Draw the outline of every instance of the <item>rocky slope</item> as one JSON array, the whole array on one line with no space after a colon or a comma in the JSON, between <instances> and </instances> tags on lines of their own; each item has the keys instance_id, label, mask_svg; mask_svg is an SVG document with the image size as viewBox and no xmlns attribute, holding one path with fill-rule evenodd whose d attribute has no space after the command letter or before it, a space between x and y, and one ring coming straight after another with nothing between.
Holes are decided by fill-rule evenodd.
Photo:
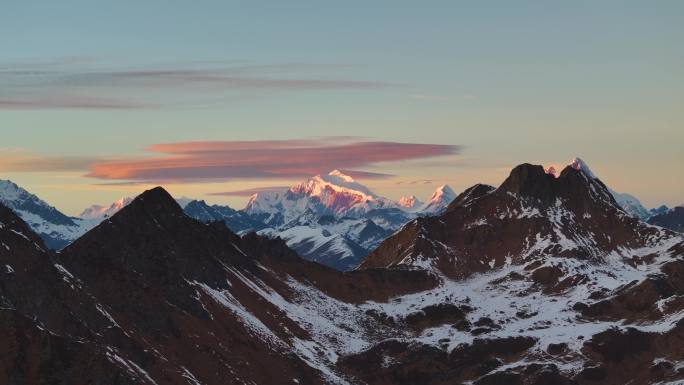
<instances>
[{"instance_id":1,"label":"rocky slope","mask_svg":"<svg viewBox=\"0 0 684 385\"><path fill-rule=\"evenodd\" d=\"M375 312L399 320L413 309L423 319L413 343L395 342L379 345L343 362L350 367L371 383L402 383L394 379L399 372L407 379L419 372L424 383L471 382L478 384L501 383L647 383L682 380L684 352L674 341L684 337L684 306L681 280L684 272L684 240L680 235L641 222L627 214L617 203L602 182L579 167L567 166L558 177L547 174L541 166L522 165L515 168L499 188L477 185L458 196L442 216L416 219L388 239L364 261L360 268L398 267L432 271L443 278L441 286L429 293L420 293L398 298L400 305L380 304ZM433 364L419 363L427 356Z\"/></svg>"},{"instance_id":2,"label":"rocky slope","mask_svg":"<svg viewBox=\"0 0 684 385\"><path fill-rule=\"evenodd\" d=\"M436 286L436 279L425 273L409 271L376 271L341 273L301 259L281 242L250 234L241 239L220 223L205 224L188 217L165 191L159 188L143 193L123 209L54 256L45 251L39 238L9 210L2 208L0 229L2 278L0 285L2 302L3 352L0 375L4 383L41 384L45 383L162 384L223 384L228 383L291 384L349 383L349 375L335 369L337 355L366 346L371 335L379 334L382 324L353 305L370 300L387 300L391 295L421 291Z\"/></svg>"}]
</instances>

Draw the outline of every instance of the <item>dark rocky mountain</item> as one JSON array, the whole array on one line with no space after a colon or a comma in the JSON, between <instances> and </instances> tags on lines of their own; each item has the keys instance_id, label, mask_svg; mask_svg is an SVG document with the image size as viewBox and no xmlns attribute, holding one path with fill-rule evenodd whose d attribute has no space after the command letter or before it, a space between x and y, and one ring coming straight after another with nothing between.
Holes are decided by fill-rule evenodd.
<instances>
[{"instance_id":1,"label":"dark rocky mountain","mask_svg":"<svg viewBox=\"0 0 684 385\"><path fill-rule=\"evenodd\" d=\"M348 375L333 368L337 354L363 343L366 334L380 334L382 324L353 305L367 301L384 301L396 294L426 290L437 285L435 277L420 271L371 271L343 273L301 259L280 240L271 240L250 234L240 239L220 222L205 224L188 217L162 188L148 191L56 255L45 252L41 242L11 210L2 210L2 289L4 350L0 373L3 383L41 384L45 383L162 384L219 384L232 383L285 384L347 383Z\"/></svg>"},{"instance_id":2,"label":"dark rocky mountain","mask_svg":"<svg viewBox=\"0 0 684 385\"><path fill-rule=\"evenodd\" d=\"M82 283L60 264L56 256L49 254L41 239L30 230L27 224L8 208L0 204L0 332L0 384L104 384L147 383L135 366L129 365L130 361L119 353L116 344L126 345L131 342L127 336L122 334L108 314L105 306L99 303Z\"/></svg>"},{"instance_id":3,"label":"dark rocky mountain","mask_svg":"<svg viewBox=\"0 0 684 385\"><path fill-rule=\"evenodd\" d=\"M665 205L662 205L656 208L651 208L649 211L649 218L660 214L666 213L666 212L671 209L669 207Z\"/></svg>"},{"instance_id":4,"label":"dark rocky mountain","mask_svg":"<svg viewBox=\"0 0 684 385\"><path fill-rule=\"evenodd\" d=\"M526 263L533 259L551 254L589 261L601 261L610 253L622 247L632 248L647 247L667 235L625 214L603 183L579 170L569 166L557 177L546 173L542 167L525 164L513 169L509 177L496 190L490 186L477 185L461 193L440 217L419 218L409 223L404 229L388 239L364 261L361 267L384 267L402 264L407 265L428 263L452 278L463 278L501 266Z\"/></svg>"},{"instance_id":5,"label":"dark rocky mountain","mask_svg":"<svg viewBox=\"0 0 684 385\"><path fill-rule=\"evenodd\" d=\"M666 228L675 231L682 233L684 232L684 206L678 206L673 208L655 215L648 220L648 223Z\"/></svg>"},{"instance_id":6,"label":"dark rocky mountain","mask_svg":"<svg viewBox=\"0 0 684 385\"><path fill-rule=\"evenodd\" d=\"M643 223L625 213L601 181L579 169L568 167L557 177L546 174L540 166L520 165L499 188L478 184L459 195L439 217L418 217L388 239L356 270L343 273L300 258L282 239L270 239L251 233L239 237L222 222L203 223L189 217L162 188L151 189L56 255L44 251L38 238L16 217L3 218L0 240L8 242L0 264L10 266L1 281L3 312L15 318L1 321L12 347L0 353L13 359L0 361L0 373L18 383L88 383L98 383L189 384L422 384L631 384L674 383L684 381L684 238L679 234ZM21 358L32 358L30 366Z\"/></svg>"},{"instance_id":7,"label":"dark rocky mountain","mask_svg":"<svg viewBox=\"0 0 684 385\"><path fill-rule=\"evenodd\" d=\"M387 342L342 361L369 383L401 383L393 379L400 373L407 378L419 370L423 383L473 382L477 384L512 383L655 383L661 381L681 381L684 374L680 369L684 353L675 340L684 337L684 304L681 300L684 263L684 239L681 235L646 224L627 214L600 180L578 168L569 166L557 177L547 174L541 166L522 165L515 168L498 189L478 184L458 196L442 216L416 219L388 239L364 261L360 268L412 268L431 271L444 278L442 284L428 295L420 294L401 297L402 310L415 304L424 320L418 343ZM382 305L380 311L391 317L402 317L395 307Z\"/></svg>"}]
</instances>

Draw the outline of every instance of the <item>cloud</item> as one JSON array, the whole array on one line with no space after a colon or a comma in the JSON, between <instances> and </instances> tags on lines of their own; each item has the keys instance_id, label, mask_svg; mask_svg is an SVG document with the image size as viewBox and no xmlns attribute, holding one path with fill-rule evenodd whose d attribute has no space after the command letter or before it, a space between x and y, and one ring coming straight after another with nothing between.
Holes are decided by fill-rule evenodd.
<instances>
[{"instance_id":1,"label":"cloud","mask_svg":"<svg viewBox=\"0 0 684 385\"><path fill-rule=\"evenodd\" d=\"M210 193L207 195L218 196L229 196L248 197L253 195L257 193L271 192L286 191L290 186L271 186L269 187L260 187L248 189L238 190L223 192L216 192Z\"/></svg>"},{"instance_id":2,"label":"cloud","mask_svg":"<svg viewBox=\"0 0 684 385\"><path fill-rule=\"evenodd\" d=\"M84 157L64 156L66 157L34 155L23 151L24 150L15 151L4 149L0 149L1 156L0 157L0 172L47 172L70 171L80 171L87 170L90 164L107 161L105 158L91 157Z\"/></svg>"},{"instance_id":3,"label":"cloud","mask_svg":"<svg viewBox=\"0 0 684 385\"><path fill-rule=\"evenodd\" d=\"M149 108L153 106L129 101L122 101L106 99L90 98L70 97L65 95L57 99L43 98L28 98L21 100L14 100L0 99L0 110L15 110L38 109L130 109L134 109Z\"/></svg>"},{"instance_id":4,"label":"cloud","mask_svg":"<svg viewBox=\"0 0 684 385\"><path fill-rule=\"evenodd\" d=\"M347 141L339 139L324 138L307 140L222 141L185 142L156 144L149 146L147 150L155 155L149 157L93 163L87 176L105 180L128 181L144 181L152 183L186 183L202 181L223 181L231 179L276 179L305 177L338 169L349 170L350 175L362 178L388 178L388 174L369 172L358 169L383 163L406 161L461 153L462 147L457 145L409 143L382 141Z\"/></svg>"},{"instance_id":5,"label":"cloud","mask_svg":"<svg viewBox=\"0 0 684 385\"><path fill-rule=\"evenodd\" d=\"M226 66L210 68L201 63L180 63L163 67L117 68L100 68L94 63L73 60L61 62L45 62L0 65L0 109L132 109L183 106L211 105L236 97L258 94L299 91L367 90L387 88L395 85L383 82L341 78L334 76L315 76L315 69L323 69L327 72L336 71L343 67L331 65L325 66L304 63L243 66Z\"/></svg>"}]
</instances>

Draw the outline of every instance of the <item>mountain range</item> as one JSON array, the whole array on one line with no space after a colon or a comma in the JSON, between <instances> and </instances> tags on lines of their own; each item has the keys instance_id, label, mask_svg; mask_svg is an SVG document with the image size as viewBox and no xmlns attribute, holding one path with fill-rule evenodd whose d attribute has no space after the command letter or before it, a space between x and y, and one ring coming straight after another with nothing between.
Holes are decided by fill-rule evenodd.
<instances>
[{"instance_id":1,"label":"mountain range","mask_svg":"<svg viewBox=\"0 0 684 385\"><path fill-rule=\"evenodd\" d=\"M449 384L629 384L674 383L684 381L684 235L632 217L584 163L572 162L557 175L531 164L517 165L499 187L477 184L460 193L442 212L432 216L417 215L383 241L353 271L341 272L301 258L283 239L250 232L237 235L221 220L192 218L162 187L146 191L57 253L52 251L19 215L21 209L0 207L0 329L0 383L17 384L309 384L426 385ZM325 202L326 215L303 209L330 228L349 215L363 216L378 210L402 210L389 203L357 203L349 209L340 209L338 196L295 204L296 208Z\"/></svg>"},{"instance_id":2,"label":"mountain range","mask_svg":"<svg viewBox=\"0 0 684 385\"><path fill-rule=\"evenodd\" d=\"M221 221L233 231L241 235L253 231L269 237L280 237L304 257L340 270L350 270L357 266L366 255L385 238L411 219L421 215L432 215L444 209L456 194L447 186L440 186L426 203L408 207L378 195L339 170L334 170L328 174L315 176L293 186L285 191L253 194L244 210L236 210L228 206L210 205L203 201L184 198L176 200L189 216L204 222ZM83 210L79 217L69 217L10 181L3 181L0 185L0 201L16 211L43 239L49 248L59 250L102 221L110 217L132 201L131 197L124 197L108 205L93 205Z\"/></svg>"},{"instance_id":3,"label":"mountain range","mask_svg":"<svg viewBox=\"0 0 684 385\"><path fill-rule=\"evenodd\" d=\"M339 170L334 170L328 174L315 176L292 186L288 190L253 194L244 210L237 210L225 205L210 205L203 201L184 197L175 199L189 216L204 222L220 221L240 235L253 231L265 236L282 238L303 257L340 270L349 270L354 268L388 236L416 217L440 215L457 195L448 185L439 186L431 196L424 202L414 196L407 196L395 201L377 195L365 186ZM77 217L69 217L10 181L0 181L0 201L18 213L44 241L49 248L59 250L105 219L111 216L133 200L129 197L123 197L109 205L93 205L87 208ZM629 215L648 221L654 217L674 210L665 206L647 210L635 196L608 189L616 201ZM676 231L681 231L684 221L681 216L666 220L653 219L651 223L658 224ZM582 165L591 173L587 165L578 157L570 163ZM555 168L547 168L546 172L555 172Z\"/></svg>"}]
</instances>

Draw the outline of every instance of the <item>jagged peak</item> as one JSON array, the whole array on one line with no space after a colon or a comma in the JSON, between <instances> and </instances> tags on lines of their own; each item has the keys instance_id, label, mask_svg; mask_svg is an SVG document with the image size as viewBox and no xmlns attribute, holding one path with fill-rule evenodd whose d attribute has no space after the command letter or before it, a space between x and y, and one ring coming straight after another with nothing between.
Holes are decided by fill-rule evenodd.
<instances>
[{"instance_id":1,"label":"jagged peak","mask_svg":"<svg viewBox=\"0 0 684 385\"><path fill-rule=\"evenodd\" d=\"M79 217L86 219L95 219L100 218L109 217L117 212L127 205L134 199L130 197L121 197L113 202L108 206L95 204L83 210Z\"/></svg>"},{"instance_id":2,"label":"jagged peak","mask_svg":"<svg viewBox=\"0 0 684 385\"><path fill-rule=\"evenodd\" d=\"M589 167L586 162L584 162L581 158L577 157L574 157L569 166L576 170L582 171L587 176L595 179L596 177Z\"/></svg>"},{"instance_id":3,"label":"jagged peak","mask_svg":"<svg viewBox=\"0 0 684 385\"><path fill-rule=\"evenodd\" d=\"M526 197L536 198L549 203L555 202L557 198L562 197L575 201L582 200L595 202L600 201L612 205L618 206L609 190L599 179L595 178L586 165L579 163L567 165L558 176L551 174L542 166L525 163L513 168L509 176L501 185L498 190Z\"/></svg>"},{"instance_id":4,"label":"jagged peak","mask_svg":"<svg viewBox=\"0 0 684 385\"><path fill-rule=\"evenodd\" d=\"M309 179L290 188L290 191L295 192L304 192L308 195L319 195L322 190L329 189L351 193L355 193L366 196L369 198L375 198L378 196L364 185L354 180L351 176L347 175L336 169L327 174L323 175L319 174Z\"/></svg>"},{"instance_id":5,"label":"jagged peak","mask_svg":"<svg viewBox=\"0 0 684 385\"><path fill-rule=\"evenodd\" d=\"M399 206L406 208L411 209L419 207L422 203L415 195L411 195L407 196L404 196L400 198L398 202Z\"/></svg>"},{"instance_id":6,"label":"jagged peak","mask_svg":"<svg viewBox=\"0 0 684 385\"><path fill-rule=\"evenodd\" d=\"M449 186L445 184L442 185L438 186L434 193L433 192L433 197L440 196L446 194L456 195L453 189Z\"/></svg>"},{"instance_id":7,"label":"jagged peak","mask_svg":"<svg viewBox=\"0 0 684 385\"><path fill-rule=\"evenodd\" d=\"M593 179L597 179L596 175L593 173L587 163L579 157L574 157L571 161L564 166L559 164L554 164L544 167L545 172L556 177L560 177L564 169L569 167L575 170L581 171L588 177Z\"/></svg>"},{"instance_id":8,"label":"jagged peak","mask_svg":"<svg viewBox=\"0 0 684 385\"><path fill-rule=\"evenodd\" d=\"M155 216L161 217L167 215L184 215L181 207L169 193L165 189L160 186L145 191L139 195L129 204L117 213L115 217L125 213L143 211Z\"/></svg>"}]
</instances>

